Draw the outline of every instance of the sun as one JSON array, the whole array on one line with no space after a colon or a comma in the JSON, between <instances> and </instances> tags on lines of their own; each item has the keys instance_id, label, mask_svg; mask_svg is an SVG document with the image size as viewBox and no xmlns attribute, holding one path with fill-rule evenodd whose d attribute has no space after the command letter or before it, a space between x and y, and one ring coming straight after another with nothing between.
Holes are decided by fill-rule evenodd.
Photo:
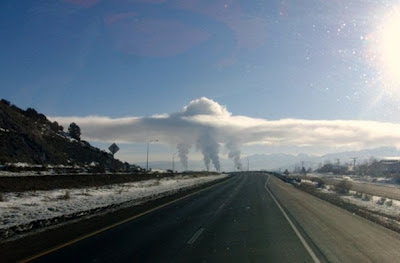
<instances>
[{"instance_id":1,"label":"sun","mask_svg":"<svg viewBox=\"0 0 400 263\"><path fill-rule=\"evenodd\" d=\"M385 90L393 95L395 93L400 96L400 5L399 7L392 8L383 18L378 26L376 31L369 36L369 59L377 69L379 77Z\"/></svg>"},{"instance_id":2,"label":"sun","mask_svg":"<svg viewBox=\"0 0 400 263\"><path fill-rule=\"evenodd\" d=\"M385 68L391 76L396 78L396 79L400 80L400 12L397 7L386 19L382 27L381 37L382 45L382 58Z\"/></svg>"}]
</instances>

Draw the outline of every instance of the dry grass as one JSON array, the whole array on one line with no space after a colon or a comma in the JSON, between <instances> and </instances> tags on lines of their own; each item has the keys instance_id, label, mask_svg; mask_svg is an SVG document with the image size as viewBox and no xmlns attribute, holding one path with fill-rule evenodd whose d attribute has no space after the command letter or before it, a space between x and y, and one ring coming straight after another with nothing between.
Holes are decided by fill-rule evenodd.
<instances>
[{"instance_id":1,"label":"dry grass","mask_svg":"<svg viewBox=\"0 0 400 263\"><path fill-rule=\"evenodd\" d=\"M90 192L89 194L89 189L83 189L83 190L79 195L87 196L91 196Z\"/></svg>"},{"instance_id":2,"label":"dry grass","mask_svg":"<svg viewBox=\"0 0 400 263\"><path fill-rule=\"evenodd\" d=\"M59 196L58 199L63 200L67 200L71 198L70 193L69 191L66 191L63 195Z\"/></svg>"}]
</instances>

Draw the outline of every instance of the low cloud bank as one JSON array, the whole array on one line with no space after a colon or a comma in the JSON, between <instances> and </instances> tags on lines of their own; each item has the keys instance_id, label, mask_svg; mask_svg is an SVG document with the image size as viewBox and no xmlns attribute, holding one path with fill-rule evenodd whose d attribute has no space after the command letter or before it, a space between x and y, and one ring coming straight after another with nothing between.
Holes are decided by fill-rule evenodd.
<instances>
[{"instance_id":1,"label":"low cloud bank","mask_svg":"<svg viewBox=\"0 0 400 263\"><path fill-rule=\"evenodd\" d=\"M385 146L400 146L400 124L396 123L369 121L347 120L314 120L292 119L271 120L251 118L244 116L234 116L225 107L210 99L204 97L192 101L179 112L148 117L136 117L114 118L96 116L78 117L51 117L66 127L72 122L76 122L81 128L84 138L89 141L142 143L152 139L158 139L161 143L176 145L182 165L186 170L188 161L188 154L191 147L195 147L202 152L205 165L208 170L212 164L216 170L220 170L219 157L220 147L225 147L228 151L228 155L234 162L236 167L240 167L240 146L246 144L261 144L275 146L296 146L347 147L351 149Z\"/></svg>"}]
</instances>

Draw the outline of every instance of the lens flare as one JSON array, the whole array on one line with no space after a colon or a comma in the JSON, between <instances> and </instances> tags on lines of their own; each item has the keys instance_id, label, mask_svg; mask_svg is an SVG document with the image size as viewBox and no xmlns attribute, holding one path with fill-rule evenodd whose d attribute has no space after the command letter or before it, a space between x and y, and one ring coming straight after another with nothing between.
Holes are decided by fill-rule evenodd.
<instances>
[{"instance_id":1,"label":"lens flare","mask_svg":"<svg viewBox=\"0 0 400 263\"><path fill-rule=\"evenodd\" d=\"M367 37L369 44L368 59L377 70L377 72L381 81L382 88L391 95L396 95L396 97L400 97L400 6L394 7L384 16L375 32L374 32Z\"/></svg>"}]
</instances>

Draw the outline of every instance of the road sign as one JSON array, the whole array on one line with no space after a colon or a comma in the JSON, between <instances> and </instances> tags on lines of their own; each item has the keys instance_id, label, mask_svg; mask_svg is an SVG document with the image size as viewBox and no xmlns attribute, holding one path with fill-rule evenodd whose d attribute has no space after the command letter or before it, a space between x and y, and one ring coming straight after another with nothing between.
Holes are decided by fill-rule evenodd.
<instances>
[{"instance_id":1,"label":"road sign","mask_svg":"<svg viewBox=\"0 0 400 263\"><path fill-rule=\"evenodd\" d=\"M119 151L119 147L114 143L108 148L113 155L117 152Z\"/></svg>"}]
</instances>

